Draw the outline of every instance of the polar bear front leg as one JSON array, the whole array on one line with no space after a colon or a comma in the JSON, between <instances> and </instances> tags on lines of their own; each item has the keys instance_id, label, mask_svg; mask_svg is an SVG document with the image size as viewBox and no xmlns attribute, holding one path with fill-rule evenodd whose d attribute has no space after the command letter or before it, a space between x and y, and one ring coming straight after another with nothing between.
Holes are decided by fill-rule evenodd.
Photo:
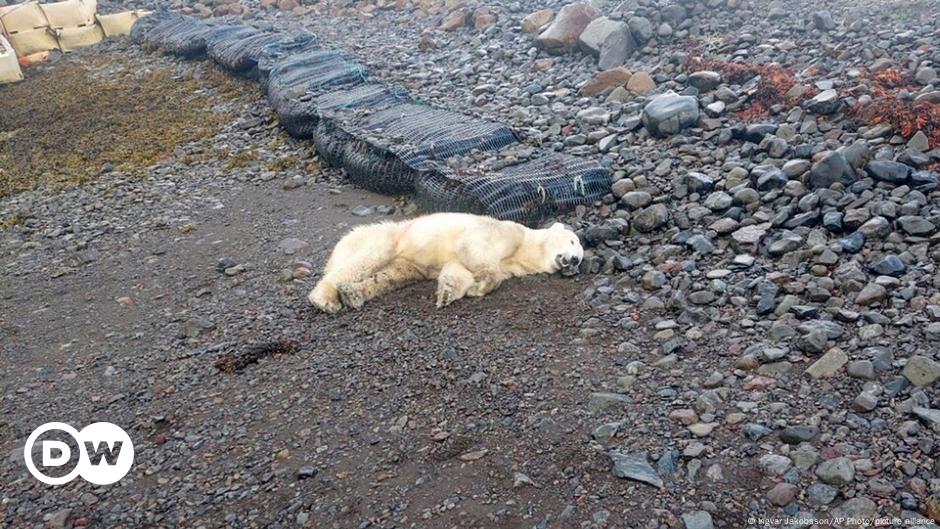
<instances>
[{"instance_id":1,"label":"polar bear front leg","mask_svg":"<svg viewBox=\"0 0 940 529\"><path fill-rule=\"evenodd\" d=\"M436 307L441 308L465 296L474 282L474 275L461 264L455 261L452 261L445 264L438 276L438 284L436 298Z\"/></svg>"},{"instance_id":2,"label":"polar bear front leg","mask_svg":"<svg viewBox=\"0 0 940 529\"><path fill-rule=\"evenodd\" d=\"M382 294L405 286L420 279L424 279L425 275L421 269L409 261L401 259L395 259L373 275L359 281L342 283L336 286L344 306L355 309L361 308L365 302Z\"/></svg>"},{"instance_id":3,"label":"polar bear front leg","mask_svg":"<svg viewBox=\"0 0 940 529\"><path fill-rule=\"evenodd\" d=\"M504 275L497 270L492 268L487 268L475 273L474 282L468 290L466 294L472 297L478 297L483 296L491 292L500 286L504 279Z\"/></svg>"}]
</instances>

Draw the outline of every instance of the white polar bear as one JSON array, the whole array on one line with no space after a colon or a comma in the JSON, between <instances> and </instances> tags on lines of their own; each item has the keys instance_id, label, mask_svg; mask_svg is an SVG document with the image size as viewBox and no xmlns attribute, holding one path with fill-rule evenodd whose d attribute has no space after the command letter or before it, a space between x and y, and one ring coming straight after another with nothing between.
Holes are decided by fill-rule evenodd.
<instances>
[{"instance_id":1,"label":"white polar bear","mask_svg":"<svg viewBox=\"0 0 940 529\"><path fill-rule=\"evenodd\" d=\"M437 278L437 306L442 307L465 296L482 296L494 290L507 278L534 274L576 270L583 257L583 249L576 234L557 223L547 229L531 229L512 221L500 221L489 217L457 213L436 213L401 222L389 222L357 227L339 241L326 264L324 275L309 295L310 302L325 312L336 313L344 307L358 309L367 301L383 293L420 280Z\"/></svg>"}]
</instances>

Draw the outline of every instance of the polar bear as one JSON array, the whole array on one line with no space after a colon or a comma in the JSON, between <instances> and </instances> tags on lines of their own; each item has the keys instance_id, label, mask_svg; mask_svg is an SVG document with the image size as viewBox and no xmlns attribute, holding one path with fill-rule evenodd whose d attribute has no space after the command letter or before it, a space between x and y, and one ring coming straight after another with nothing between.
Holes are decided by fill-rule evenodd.
<instances>
[{"instance_id":1,"label":"polar bear","mask_svg":"<svg viewBox=\"0 0 940 529\"><path fill-rule=\"evenodd\" d=\"M326 264L323 277L309 294L310 302L325 312L336 313L344 307L358 310L367 301L381 294L420 280L437 279L436 305L443 307L465 296L482 296L496 289L505 279L532 274L576 271L583 257L583 249L576 234L558 223L546 229L531 229L514 222L497 220L490 217L459 213L435 213L400 222L387 222L357 227L339 241Z\"/></svg>"}]
</instances>

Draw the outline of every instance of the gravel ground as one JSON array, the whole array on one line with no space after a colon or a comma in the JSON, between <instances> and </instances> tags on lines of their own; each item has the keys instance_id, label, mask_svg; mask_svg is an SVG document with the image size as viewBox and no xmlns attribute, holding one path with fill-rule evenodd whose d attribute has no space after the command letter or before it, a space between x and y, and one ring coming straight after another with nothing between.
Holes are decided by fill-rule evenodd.
<instances>
[{"instance_id":1,"label":"gravel ground","mask_svg":"<svg viewBox=\"0 0 940 529\"><path fill-rule=\"evenodd\" d=\"M58 192L26 191L0 200L0 351L7 367L0 372L0 442L5 451L0 519L14 527L582 527L707 528L849 526L887 516L886 526L933 527L940 516L940 300L937 118L938 2L637 1L598 3L600 14L625 23L635 48L615 62L610 49L545 53L552 39L522 30L523 17L548 6L560 18L558 2L253 2L231 2L162 4L277 29L305 27L355 54L380 78L404 84L425 101L513 125L534 145L600 159L615 172L612 194L565 217L589 248L582 273L573 279L542 277L510 282L492 295L433 310L431 285L418 285L378 300L362 312L330 318L312 311L304 301L332 244L353 224L414 213L408 202L356 191L334 170L321 168L309 145L286 138L251 84L227 93L207 63L179 63L118 42L73 56L108 54L128 68L171 68L173 81L199 83L220 115L232 116L214 135L176 146L171 155L130 175L104 170L94 182ZM57 419L79 424L106 419L126 427L137 444L137 465L120 485L98 488L79 481L51 490L28 477L19 458L23 438L40 423ZM681 94L679 128L656 116L668 89Z\"/></svg>"}]
</instances>

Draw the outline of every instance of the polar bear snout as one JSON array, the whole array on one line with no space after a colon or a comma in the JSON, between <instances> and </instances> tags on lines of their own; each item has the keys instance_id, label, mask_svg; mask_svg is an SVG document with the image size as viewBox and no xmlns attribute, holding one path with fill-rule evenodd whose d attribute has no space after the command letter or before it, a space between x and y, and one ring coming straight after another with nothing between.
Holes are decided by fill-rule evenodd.
<instances>
[{"instance_id":1,"label":"polar bear snout","mask_svg":"<svg viewBox=\"0 0 940 529\"><path fill-rule=\"evenodd\" d=\"M573 268L578 266L581 261L581 257L577 255L572 255L560 254L556 256L555 261L556 264L559 269Z\"/></svg>"},{"instance_id":2,"label":"polar bear snout","mask_svg":"<svg viewBox=\"0 0 940 529\"><path fill-rule=\"evenodd\" d=\"M572 254L558 254L555 258L555 264L558 271L563 275L568 276L572 276L578 273L578 268L581 262L582 258L580 255Z\"/></svg>"}]
</instances>

